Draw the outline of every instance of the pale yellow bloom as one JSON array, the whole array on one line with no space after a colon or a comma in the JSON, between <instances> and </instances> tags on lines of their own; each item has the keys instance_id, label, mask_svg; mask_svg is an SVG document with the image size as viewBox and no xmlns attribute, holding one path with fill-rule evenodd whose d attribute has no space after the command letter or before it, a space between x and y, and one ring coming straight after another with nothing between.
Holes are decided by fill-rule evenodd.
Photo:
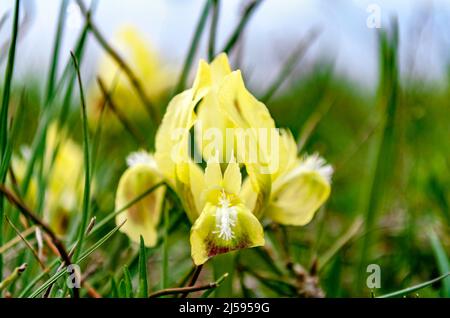
<instances>
[{"instance_id":1,"label":"pale yellow bloom","mask_svg":"<svg viewBox=\"0 0 450 318\"><path fill-rule=\"evenodd\" d=\"M329 195L332 170L321 158L314 156L298 159L295 140L289 132L276 130L274 121L265 105L258 101L246 88L240 71L231 71L226 54L221 54L210 64L200 61L193 87L174 97L170 103L157 134L155 158L163 175L180 197L189 218L193 224L191 231L191 254L196 265L202 264L215 255L242 248L264 245L264 239L262 227L258 220L265 216L279 223L289 225L303 225L308 223ZM196 162L196 156L190 152L195 146L207 163L205 173ZM192 146L190 133L193 127L196 134ZM248 175L243 179L243 169ZM260 129L267 134L259 134ZM243 129L246 134L240 134Z\"/></svg>"},{"instance_id":2,"label":"pale yellow bloom","mask_svg":"<svg viewBox=\"0 0 450 318\"><path fill-rule=\"evenodd\" d=\"M327 165L323 159L314 155L299 160L297 166L279 179L274 186L271 200L266 212L268 217L278 223L289 225L304 225L309 223L318 209L328 198L330 194L330 179L332 172L331 166Z\"/></svg>"},{"instance_id":3,"label":"pale yellow bloom","mask_svg":"<svg viewBox=\"0 0 450 318\"><path fill-rule=\"evenodd\" d=\"M191 254L195 264L198 265L205 263L209 258L219 254L239 249L264 245L264 238L263 229L258 220L251 211L244 203L240 195L241 191L241 182L242 178L239 166L236 162L229 162L223 175L219 164L210 160L207 165L204 176L205 189L199 193L203 208L200 215L192 227L190 240L191 244Z\"/></svg>"},{"instance_id":4,"label":"pale yellow bloom","mask_svg":"<svg viewBox=\"0 0 450 318\"><path fill-rule=\"evenodd\" d=\"M121 28L117 34L112 38L112 44L119 53L121 57L133 71L142 86L147 98L154 104L157 104L167 91L173 81L173 74L163 63L156 51L139 31L131 26L126 26ZM143 102L139 97L135 89L127 76L112 58L106 52L99 62L98 76L104 82L108 90L112 92L111 96L117 108L131 120L139 120L143 118L148 118L146 112ZM99 116L101 108L104 102L103 95L100 90L96 81L90 89L88 96L89 118L95 123ZM114 115L108 112L105 116L108 125L108 129L115 129L120 126Z\"/></svg>"},{"instance_id":5,"label":"pale yellow bloom","mask_svg":"<svg viewBox=\"0 0 450 318\"><path fill-rule=\"evenodd\" d=\"M81 202L83 187L84 166L83 165L83 152L80 146L71 139L66 136L67 131L58 128L56 123L52 123L47 130L45 161L44 169L47 184L44 203L44 218L55 232L60 235L65 234L68 228L74 212L79 208L78 203ZM29 154L24 154L23 158L15 157L12 162L13 167L20 184L24 177ZM33 178L30 183L26 198L27 203L33 207L36 205L38 193L37 181Z\"/></svg>"},{"instance_id":6,"label":"pale yellow bloom","mask_svg":"<svg viewBox=\"0 0 450 318\"><path fill-rule=\"evenodd\" d=\"M224 137L226 128L275 127L266 107L252 96L245 87L240 71L231 71L226 54L221 54L210 64L200 61L193 87L175 96L169 104L161 125L157 133L155 158L164 176L180 197L189 218L193 224L191 232L191 253L194 261L197 265L205 262L209 257L237 249L256 246L265 244L261 225L255 216L259 214L270 192L270 176L261 174L254 163L244 162L246 148L235 142L235 136L230 140L234 143L229 146L224 142L222 147L208 148L200 145L201 151L208 163L205 172L193 160L189 144L189 132L193 126L202 138L207 137L203 135L203 129L215 128L221 131L221 136ZM257 194L257 204L251 209L245 205L241 192L242 175L239 164L233 160L236 159L244 165L253 188ZM256 135L251 134L247 137L257 144Z\"/></svg>"},{"instance_id":7,"label":"pale yellow bloom","mask_svg":"<svg viewBox=\"0 0 450 318\"><path fill-rule=\"evenodd\" d=\"M282 131L280 135L279 168L272 176L272 190L269 202L264 211L264 215L276 222L281 224L299 226L308 224L312 219L315 213L324 203L328 199L331 189L331 178L333 171L332 167L326 164L325 160L316 155L307 156L300 158L297 157L297 147L294 139L290 133L286 131ZM244 195L249 206L252 206L256 200L256 194L248 185L244 185Z\"/></svg>"},{"instance_id":8,"label":"pale yellow bloom","mask_svg":"<svg viewBox=\"0 0 450 318\"><path fill-rule=\"evenodd\" d=\"M165 192L165 188L162 186L153 191L124 211L116 216L116 222L119 226L126 220L125 224L119 230L124 233L134 242L138 243L140 240L140 236L142 236L147 247L155 246L157 242L157 227L160 220ZM121 176L116 194L116 209L122 208L147 190L161 182L162 178L158 170L155 162L153 156L143 151L129 155L127 162L129 167Z\"/></svg>"},{"instance_id":9,"label":"pale yellow bloom","mask_svg":"<svg viewBox=\"0 0 450 318\"><path fill-rule=\"evenodd\" d=\"M51 124L47 134L47 140L46 149L47 153L46 157L49 165L48 183L46 192L45 211L51 226L60 234L64 234L66 231L71 218L74 211L79 210L83 192L84 168L83 151L80 146L71 139L64 136L67 133L63 130L57 130L57 124ZM56 155L52 161L51 154L56 149Z\"/></svg>"}]
</instances>

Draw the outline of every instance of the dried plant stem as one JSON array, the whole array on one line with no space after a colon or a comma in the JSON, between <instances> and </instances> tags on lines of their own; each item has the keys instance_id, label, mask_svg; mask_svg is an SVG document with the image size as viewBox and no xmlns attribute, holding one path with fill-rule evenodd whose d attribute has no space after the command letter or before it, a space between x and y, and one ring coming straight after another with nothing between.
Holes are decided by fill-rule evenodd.
<instances>
[{"instance_id":1,"label":"dried plant stem","mask_svg":"<svg viewBox=\"0 0 450 318\"><path fill-rule=\"evenodd\" d=\"M149 298L154 298L167 295L179 294L182 293L187 295L188 293L204 290L208 290L213 289L218 287L221 283L228 275L228 273L226 273L221 277L217 280L218 281L207 283L207 284L191 286L178 288L170 288L161 290L153 293L149 295ZM198 266L197 268L201 267L202 266Z\"/></svg>"},{"instance_id":2,"label":"dried plant stem","mask_svg":"<svg viewBox=\"0 0 450 318\"><path fill-rule=\"evenodd\" d=\"M0 184L0 191L8 200L12 204L28 219L43 229L50 237L53 243L56 247L63 261L67 264L71 264L71 261L69 255L66 250L64 245L59 239L50 227L43 221L27 206L23 203L21 199L14 194L7 188L2 184Z\"/></svg>"},{"instance_id":3,"label":"dried plant stem","mask_svg":"<svg viewBox=\"0 0 450 318\"><path fill-rule=\"evenodd\" d=\"M50 237L52 242L57 249L60 256L63 261L67 266L73 263L63 243L59 239L50 227L43 221L28 207L22 202L22 200L15 195L8 189L2 184L0 184L0 191L8 200L12 204L28 219L43 229ZM79 298L79 292L76 287L74 290L74 298Z\"/></svg>"},{"instance_id":4,"label":"dried plant stem","mask_svg":"<svg viewBox=\"0 0 450 318\"><path fill-rule=\"evenodd\" d=\"M121 111L117 106L113 100L111 94L107 89L104 83L101 78L97 78L98 85L104 97L105 103L114 114L124 127L137 142L142 146L146 146L146 141L136 129L129 122L125 115Z\"/></svg>"},{"instance_id":5,"label":"dried plant stem","mask_svg":"<svg viewBox=\"0 0 450 318\"><path fill-rule=\"evenodd\" d=\"M183 293L187 295L188 294L192 292L194 292L204 290L215 288L217 287L217 285L214 281L213 283L209 283L204 285L193 286L177 288L170 288L158 291L149 295L149 298L154 298L166 295L177 294Z\"/></svg>"},{"instance_id":6,"label":"dried plant stem","mask_svg":"<svg viewBox=\"0 0 450 318\"><path fill-rule=\"evenodd\" d=\"M17 244L22 241L21 237L17 236L16 237L7 242L2 246L0 248L0 254L2 254ZM32 234L34 232L36 228L35 226L32 226L21 232L21 236L25 238Z\"/></svg>"},{"instance_id":7,"label":"dried plant stem","mask_svg":"<svg viewBox=\"0 0 450 318\"><path fill-rule=\"evenodd\" d=\"M41 268L41 269L45 271L46 270L46 266L42 261L37 252L33 247L29 241L23 236L19 230L5 214L5 218L15 232L20 238L27 246L31 251L33 255L37 261Z\"/></svg>"},{"instance_id":8,"label":"dried plant stem","mask_svg":"<svg viewBox=\"0 0 450 318\"><path fill-rule=\"evenodd\" d=\"M190 281L189 282L188 286L184 288L188 288L194 286L194 285L198 279L199 276L202 270L203 266L204 265L201 265L197 266L192 276ZM185 298L188 296L188 292L181 294L180 298Z\"/></svg>"}]
</instances>

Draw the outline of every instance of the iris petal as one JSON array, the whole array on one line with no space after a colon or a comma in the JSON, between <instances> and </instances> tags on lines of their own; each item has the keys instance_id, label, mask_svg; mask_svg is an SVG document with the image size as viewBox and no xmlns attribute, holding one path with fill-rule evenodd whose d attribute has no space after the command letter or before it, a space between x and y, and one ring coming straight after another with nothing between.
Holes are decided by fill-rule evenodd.
<instances>
[{"instance_id":1,"label":"iris petal","mask_svg":"<svg viewBox=\"0 0 450 318\"><path fill-rule=\"evenodd\" d=\"M225 253L240 249L260 246L264 246L264 238L263 229L257 218L242 204L229 207L227 211L220 211L223 207L207 203L200 216L194 224L191 230L190 243L191 241L191 254L195 264L200 265L204 263L210 258L216 255Z\"/></svg>"},{"instance_id":2,"label":"iris petal","mask_svg":"<svg viewBox=\"0 0 450 318\"><path fill-rule=\"evenodd\" d=\"M116 223L121 224L126 218L127 222L119 229L124 233L133 241L138 243L141 235L143 236L146 246L151 247L155 245L157 241L157 226L159 222L162 210L162 204L165 192L165 187L159 187L116 217ZM158 183L162 181L162 179L156 170L148 165L140 163L127 169L121 177L119 183L116 195L116 208L121 208L146 191Z\"/></svg>"}]
</instances>

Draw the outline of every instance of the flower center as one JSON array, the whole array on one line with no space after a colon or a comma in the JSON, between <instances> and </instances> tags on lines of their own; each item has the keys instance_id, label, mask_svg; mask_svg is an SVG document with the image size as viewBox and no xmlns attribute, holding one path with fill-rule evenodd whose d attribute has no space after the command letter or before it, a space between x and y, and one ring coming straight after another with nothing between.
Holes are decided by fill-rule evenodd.
<instances>
[{"instance_id":1,"label":"flower center","mask_svg":"<svg viewBox=\"0 0 450 318\"><path fill-rule=\"evenodd\" d=\"M221 196L219 199L218 206L216 210L216 231L212 232L215 234L218 234L218 237L227 241L228 241L234 238L234 234L233 229L236 224L237 212L235 207L231 205L229 198L228 198L223 190Z\"/></svg>"}]
</instances>

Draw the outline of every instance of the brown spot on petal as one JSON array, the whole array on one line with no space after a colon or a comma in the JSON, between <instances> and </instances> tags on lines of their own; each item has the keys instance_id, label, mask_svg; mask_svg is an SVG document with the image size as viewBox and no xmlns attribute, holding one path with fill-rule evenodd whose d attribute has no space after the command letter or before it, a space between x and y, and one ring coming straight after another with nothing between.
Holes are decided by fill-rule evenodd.
<instances>
[{"instance_id":1,"label":"brown spot on petal","mask_svg":"<svg viewBox=\"0 0 450 318\"><path fill-rule=\"evenodd\" d=\"M220 246L215 243L212 238L208 238L206 243L208 254L207 252L208 257L212 257L216 255L222 254L237 250L246 248L250 246L250 244L246 237L242 239L239 242L233 241L228 245ZM234 244L237 243L239 244Z\"/></svg>"},{"instance_id":2,"label":"brown spot on petal","mask_svg":"<svg viewBox=\"0 0 450 318\"><path fill-rule=\"evenodd\" d=\"M128 209L128 217L129 217L131 221L136 222L136 223L143 222L145 217L147 213L150 214L155 213L156 209L156 198L154 195L150 194L150 195L143 199L139 202L137 202L130 207ZM127 194L127 197L133 198L135 196L133 191L132 193L131 189Z\"/></svg>"}]
</instances>

